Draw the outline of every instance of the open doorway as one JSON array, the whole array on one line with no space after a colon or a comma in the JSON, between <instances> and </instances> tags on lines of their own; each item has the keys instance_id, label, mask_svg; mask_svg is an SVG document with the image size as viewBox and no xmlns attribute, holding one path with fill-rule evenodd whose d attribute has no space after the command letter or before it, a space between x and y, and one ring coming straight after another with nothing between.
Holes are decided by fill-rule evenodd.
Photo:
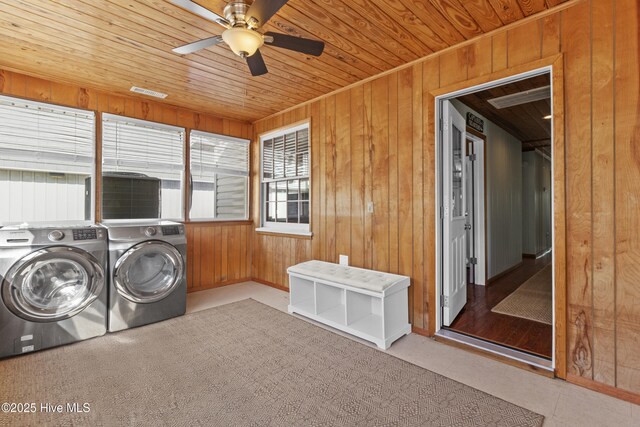
<instances>
[{"instance_id":1,"label":"open doorway","mask_svg":"<svg viewBox=\"0 0 640 427\"><path fill-rule=\"evenodd\" d=\"M553 148L552 97L550 69L541 69L508 79L439 98L440 127L438 185L442 209L438 226L440 239L438 252L441 282L440 289L442 311L439 324L443 333L453 333L468 337L481 348L485 342L494 352L504 348L505 354L548 368L553 366L554 335L553 322Z\"/></svg>"}]
</instances>

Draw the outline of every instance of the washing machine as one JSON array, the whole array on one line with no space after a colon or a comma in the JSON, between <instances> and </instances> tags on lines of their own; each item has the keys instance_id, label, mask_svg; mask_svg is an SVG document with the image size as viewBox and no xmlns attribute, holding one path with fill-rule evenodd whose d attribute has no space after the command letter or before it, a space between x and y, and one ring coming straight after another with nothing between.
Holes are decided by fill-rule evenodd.
<instances>
[{"instance_id":1,"label":"washing machine","mask_svg":"<svg viewBox=\"0 0 640 427\"><path fill-rule=\"evenodd\" d=\"M108 331L112 332L157 322L182 315L186 312L186 238L183 224L166 221L155 222L115 223L105 223L109 239L109 270L110 276L108 322Z\"/></svg>"},{"instance_id":2,"label":"washing machine","mask_svg":"<svg viewBox=\"0 0 640 427\"><path fill-rule=\"evenodd\" d=\"M12 356L71 343L102 335L106 332L107 318L107 287L105 282L108 267L106 230L100 226L46 227L33 228L19 226L0 228L0 357Z\"/></svg>"}]
</instances>

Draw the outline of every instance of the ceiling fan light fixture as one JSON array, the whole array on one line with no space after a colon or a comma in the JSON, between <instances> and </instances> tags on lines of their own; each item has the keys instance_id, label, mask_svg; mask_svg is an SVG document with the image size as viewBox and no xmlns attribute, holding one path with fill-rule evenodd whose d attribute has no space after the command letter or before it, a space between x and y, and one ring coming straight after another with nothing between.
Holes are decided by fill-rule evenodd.
<instances>
[{"instance_id":1,"label":"ceiling fan light fixture","mask_svg":"<svg viewBox=\"0 0 640 427\"><path fill-rule=\"evenodd\" d=\"M222 38L235 54L244 58L251 56L263 45L264 41L262 34L246 28L238 27L225 30L222 34Z\"/></svg>"}]
</instances>

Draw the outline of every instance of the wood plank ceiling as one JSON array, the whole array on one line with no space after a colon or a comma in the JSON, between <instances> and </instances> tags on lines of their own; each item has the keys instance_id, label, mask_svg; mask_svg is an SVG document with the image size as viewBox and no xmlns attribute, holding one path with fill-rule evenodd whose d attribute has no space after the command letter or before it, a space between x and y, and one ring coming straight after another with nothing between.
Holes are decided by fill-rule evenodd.
<instances>
[{"instance_id":1,"label":"wood plank ceiling","mask_svg":"<svg viewBox=\"0 0 640 427\"><path fill-rule=\"evenodd\" d=\"M262 52L270 73L260 77L251 77L243 60L235 55L225 46L217 46L186 56L177 55L170 49L190 42L222 33L223 28L188 12L164 0L0 0L0 67L40 77L78 84L124 94L134 85L170 94L164 102L229 118L253 121L474 37L559 4L564 0L291 0L261 29L322 40L326 43L325 53L318 58L273 47L263 47ZM221 15L226 2L221 0L197 0L205 7Z\"/></svg>"},{"instance_id":2,"label":"wood plank ceiling","mask_svg":"<svg viewBox=\"0 0 640 427\"><path fill-rule=\"evenodd\" d=\"M550 78L548 74L544 74L516 82L459 97L458 99L463 103L506 130L522 142L523 150L538 149L548 155L551 154L550 144L551 140L551 122L543 117L551 115L551 103L549 98L505 108L497 109L487 101L491 99L534 89L550 85Z\"/></svg>"}]
</instances>

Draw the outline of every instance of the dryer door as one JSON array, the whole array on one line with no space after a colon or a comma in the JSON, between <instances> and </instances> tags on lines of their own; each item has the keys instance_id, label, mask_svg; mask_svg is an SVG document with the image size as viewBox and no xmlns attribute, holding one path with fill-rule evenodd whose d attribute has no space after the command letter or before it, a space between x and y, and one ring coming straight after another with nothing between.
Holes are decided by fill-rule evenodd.
<instances>
[{"instance_id":1,"label":"dryer door","mask_svg":"<svg viewBox=\"0 0 640 427\"><path fill-rule=\"evenodd\" d=\"M119 293L124 297L135 303L149 303L158 301L168 296L181 284L185 268L182 255L173 245L160 241L153 240L140 243L127 250L118 260L115 265L113 275L114 282Z\"/></svg>"},{"instance_id":2,"label":"dryer door","mask_svg":"<svg viewBox=\"0 0 640 427\"><path fill-rule=\"evenodd\" d=\"M38 322L58 321L76 315L92 303L100 294L104 285L104 269L97 259L87 252L77 248L57 246L37 250L22 258L9 269L2 283L2 298L6 306L16 315L26 320Z\"/></svg>"}]
</instances>

